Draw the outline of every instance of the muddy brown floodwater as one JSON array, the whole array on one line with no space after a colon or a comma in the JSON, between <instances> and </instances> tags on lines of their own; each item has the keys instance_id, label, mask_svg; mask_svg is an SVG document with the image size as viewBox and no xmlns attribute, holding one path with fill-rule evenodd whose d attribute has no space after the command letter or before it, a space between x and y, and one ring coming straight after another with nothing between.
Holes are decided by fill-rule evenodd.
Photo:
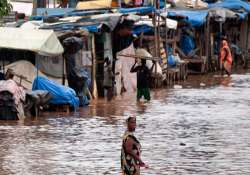
<instances>
[{"instance_id":1,"label":"muddy brown floodwater","mask_svg":"<svg viewBox=\"0 0 250 175\"><path fill-rule=\"evenodd\" d=\"M121 137L125 129L125 120L129 114L136 115L138 123L136 134L142 144L142 158L151 168L142 170L142 175L250 175L250 74L245 74L235 74L230 78L213 75L189 77L189 81L170 89L153 90L151 103L136 103L135 94L118 98L109 103L104 100L98 100L89 106L69 115L55 113L45 114L36 120L29 120L22 122L0 122L0 175L57 175L120 175L120 159Z\"/></svg>"}]
</instances>

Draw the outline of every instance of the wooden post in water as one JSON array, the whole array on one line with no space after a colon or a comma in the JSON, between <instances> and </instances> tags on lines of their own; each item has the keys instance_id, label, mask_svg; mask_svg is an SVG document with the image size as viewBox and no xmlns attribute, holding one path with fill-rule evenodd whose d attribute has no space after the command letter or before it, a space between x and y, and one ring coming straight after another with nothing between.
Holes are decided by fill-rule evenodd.
<instances>
[{"instance_id":1,"label":"wooden post in water","mask_svg":"<svg viewBox=\"0 0 250 175\"><path fill-rule=\"evenodd\" d=\"M205 47L206 51L205 49L206 60L206 64L205 66L207 71L208 67L208 64L210 68L211 66L211 59L209 55L209 47L211 43L210 42L210 17L208 16L206 21L207 21L205 24L205 31L204 29L205 33Z\"/></svg>"},{"instance_id":2,"label":"wooden post in water","mask_svg":"<svg viewBox=\"0 0 250 175\"><path fill-rule=\"evenodd\" d=\"M246 50L248 50L249 34L249 32L250 28L249 30L250 21L248 15L247 17L247 30L246 43Z\"/></svg>"},{"instance_id":3,"label":"wooden post in water","mask_svg":"<svg viewBox=\"0 0 250 175\"><path fill-rule=\"evenodd\" d=\"M63 60L62 67L62 85L65 85L65 57L63 53L63 57L62 55L63 59L62 62Z\"/></svg>"},{"instance_id":4,"label":"wooden post in water","mask_svg":"<svg viewBox=\"0 0 250 175\"><path fill-rule=\"evenodd\" d=\"M33 0L33 6L32 15L37 15L37 0Z\"/></svg>"},{"instance_id":5,"label":"wooden post in water","mask_svg":"<svg viewBox=\"0 0 250 175\"><path fill-rule=\"evenodd\" d=\"M157 40L157 24L156 17L157 19L156 14L156 12L154 12L153 15L153 17L152 21L153 19L154 33L154 43L155 47L154 45L155 50L154 48L154 54L153 52L155 58L156 56L157 58L157 50L158 46L157 43L158 45ZM154 0L154 6L156 9L157 4L157 0Z\"/></svg>"},{"instance_id":6,"label":"wooden post in water","mask_svg":"<svg viewBox=\"0 0 250 175\"><path fill-rule=\"evenodd\" d=\"M198 6L198 0L196 0L195 3L195 8L199 7Z\"/></svg>"},{"instance_id":7,"label":"wooden post in water","mask_svg":"<svg viewBox=\"0 0 250 175\"><path fill-rule=\"evenodd\" d=\"M92 50L92 95L94 99L98 98L98 94L96 80L96 56L95 41L95 36L94 34L91 36L92 42L91 46Z\"/></svg>"},{"instance_id":8,"label":"wooden post in water","mask_svg":"<svg viewBox=\"0 0 250 175\"><path fill-rule=\"evenodd\" d=\"M219 43L219 50L220 52L221 45L222 33L223 23L221 20L219 23L220 35L219 40L220 38ZM223 69L222 68L222 66L220 62L220 58L218 56L219 70Z\"/></svg>"}]
</instances>

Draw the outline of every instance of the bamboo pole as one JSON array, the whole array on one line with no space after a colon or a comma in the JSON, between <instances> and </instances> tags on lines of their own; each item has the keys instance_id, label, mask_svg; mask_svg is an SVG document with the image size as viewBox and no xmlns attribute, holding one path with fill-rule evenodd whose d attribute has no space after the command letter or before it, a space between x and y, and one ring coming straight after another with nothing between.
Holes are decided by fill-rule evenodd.
<instances>
[{"instance_id":1,"label":"bamboo pole","mask_svg":"<svg viewBox=\"0 0 250 175\"><path fill-rule=\"evenodd\" d=\"M98 98L97 84L96 81L96 54L95 49L96 51L95 46L95 36L93 33L92 38L92 95L94 99Z\"/></svg>"},{"instance_id":2,"label":"bamboo pole","mask_svg":"<svg viewBox=\"0 0 250 175\"><path fill-rule=\"evenodd\" d=\"M220 38L219 36L220 39L219 44L219 51L221 47L221 45L222 33L223 23L221 22L219 22ZM219 65L217 66L219 66L219 70L223 69L222 68L222 66L220 62L220 58L218 56L218 61Z\"/></svg>"},{"instance_id":3,"label":"bamboo pole","mask_svg":"<svg viewBox=\"0 0 250 175\"><path fill-rule=\"evenodd\" d=\"M247 17L247 30L246 43L246 47L245 45L246 49L247 51L248 49L249 35L249 27L250 23L248 15Z\"/></svg>"},{"instance_id":4,"label":"bamboo pole","mask_svg":"<svg viewBox=\"0 0 250 175\"><path fill-rule=\"evenodd\" d=\"M205 53L207 62L206 63L206 67L209 63L209 67L211 63L211 60L209 56L209 45L211 44L210 41L210 17L207 17L207 21L205 25L205 31L204 29L205 33L205 41L206 39L205 44L205 50L206 48Z\"/></svg>"},{"instance_id":5,"label":"bamboo pole","mask_svg":"<svg viewBox=\"0 0 250 175\"><path fill-rule=\"evenodd\" d=\"M198 6L198 0L196 0L195 3L195 8L199 7Z\"/></svg>"},{"instance_id":6,"label":"bamboo pole","mask_svg":"<svg viewBox=\"0 0 250 175\"><path fill-rule=\"evenodd\" d=\"M63 60L62 67L62 85L65 85L65 57L63 53L63 57L62 55L63 59L62 62Z\"/></svg>"},{"instance_id":7,"label":"bamboo pole","mask_svg":"<svg viewBox=\"0 0 250 175\"><path fill-rule=\"evenodd\" d=\"M126 54L119 54L116 56L129 57L127 58L131 58L135 59L133 58L141 59L152 60L156 61L160 61L162 59L158 57L149 57L136 55Z\"/></svg>"},{"instance_id":8,"label":"bamboo pole","mask_svg":"<svg viewBox=\"0 0 250 175\"><path fill-rule=\"evenodd\" d=\"M33 0L33 6L32 15L37 15L37 0Z\"/></svg>"}]
</instances>

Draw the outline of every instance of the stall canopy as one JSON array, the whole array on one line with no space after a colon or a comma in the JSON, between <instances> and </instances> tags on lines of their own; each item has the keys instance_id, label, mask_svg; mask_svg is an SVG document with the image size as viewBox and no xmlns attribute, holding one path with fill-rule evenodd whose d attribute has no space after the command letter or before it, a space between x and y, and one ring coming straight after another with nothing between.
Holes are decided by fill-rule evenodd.
<instances>
[{"instance_id":1,"label":"stall canopy","mask_svg":"<svg viewBox=\"0 0 250 175\"><path fill-rule=\"evenodd\" d=\"M169 9L168 12L167 17L173 18L179 16L181 16L185 18L182 20L181 21L189 23L194 27L199 27L203 25L206 21L206 18L208 14L208 10L191 10L187 9L185 10L173 9Z\"/></svg>"},{"instance_id":2,"label":"stall canopy","mask_svg":"<svg viewBox=\"0 0 250 175\"><path fill-rule=\"evenodd\" d=\"M5 48L23 50L27 50L35 52L41 55L48 56L54 56L62 54L64 50L58 39L53 31L54 30L41 30L14 28L1 27L0 30L0 48Z\"/></svg>"},{"instance_id":3,"label":"stall canopy","mask_svg":"<svg viewBox=\"0 0 250 175\"><path fill-rule=\"evenodd\" d=\"M81 30L86 30L92 33L110 32L114 30L118 23L123 21L126 20L133 21L137 21L141 18L139 16L131 14L127 15L122 14L118 13L112 13L110 14L104 14L94 15L82 18L75 18L75 20L74 21L72 17L71 23L68 19L70 18L65 19L61 19L61 22L57 23L46 24L41 27L43 29L52 29L55 31L74 30L80 29Z\"/></svg>"},{"instance_id":4,"label":"stall canopy","mask_svg":"<svg viewBox=\"0 0 250 175\"><path fill-rule=\"evenodd\" d=\"M228 9L224 8L213 8L209 9L209 16L214 18L217 21L226 21L227 18L243 18L243 16L240 16L240 13L237 13Z\"/></svg>"},{"instance_id":5,"label":"stall canopy","mask_svg":"<svg viewBox=\"0 0 250 175\"><path fill-rule=\"evenodd\" d=\"M233 10L238 10L243 9L249 13L250 13L250 4L247 2L239 0L223 0L225 1L221 1L216 3L209 4L209 8L220 7L221 7Z\"/></svg>"},{"instance_id":6,"label":"stall canopy","mask_svg":"<svg viewBox=\"0 0 250 175\"><path fill-rule=\"evenodd\" d=\"M146 13L144 14L149 13L151 13L156 10L155 9L154 7L149 6L147 7L143 7L129 8L122 8L118 9L118 12L121 13L125 14L132 13Z\"/></svg>"}]
</instances>

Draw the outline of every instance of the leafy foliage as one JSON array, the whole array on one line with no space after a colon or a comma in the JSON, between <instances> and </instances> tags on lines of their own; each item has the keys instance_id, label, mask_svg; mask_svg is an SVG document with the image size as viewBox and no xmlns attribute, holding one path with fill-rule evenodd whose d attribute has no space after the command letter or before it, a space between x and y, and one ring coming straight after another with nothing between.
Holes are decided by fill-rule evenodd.
<instances>
[{"instance_id":1,"label":"leafy foliage","mask_svg":"<svg viewBox=\"0 0 250 175\"><path fill-rule=\"evenodd\" d=\"M0 0L0 18L5 15L7 15L12 9L12 5L7 1L9 0Z\"/></svg>"}]
</instances>

